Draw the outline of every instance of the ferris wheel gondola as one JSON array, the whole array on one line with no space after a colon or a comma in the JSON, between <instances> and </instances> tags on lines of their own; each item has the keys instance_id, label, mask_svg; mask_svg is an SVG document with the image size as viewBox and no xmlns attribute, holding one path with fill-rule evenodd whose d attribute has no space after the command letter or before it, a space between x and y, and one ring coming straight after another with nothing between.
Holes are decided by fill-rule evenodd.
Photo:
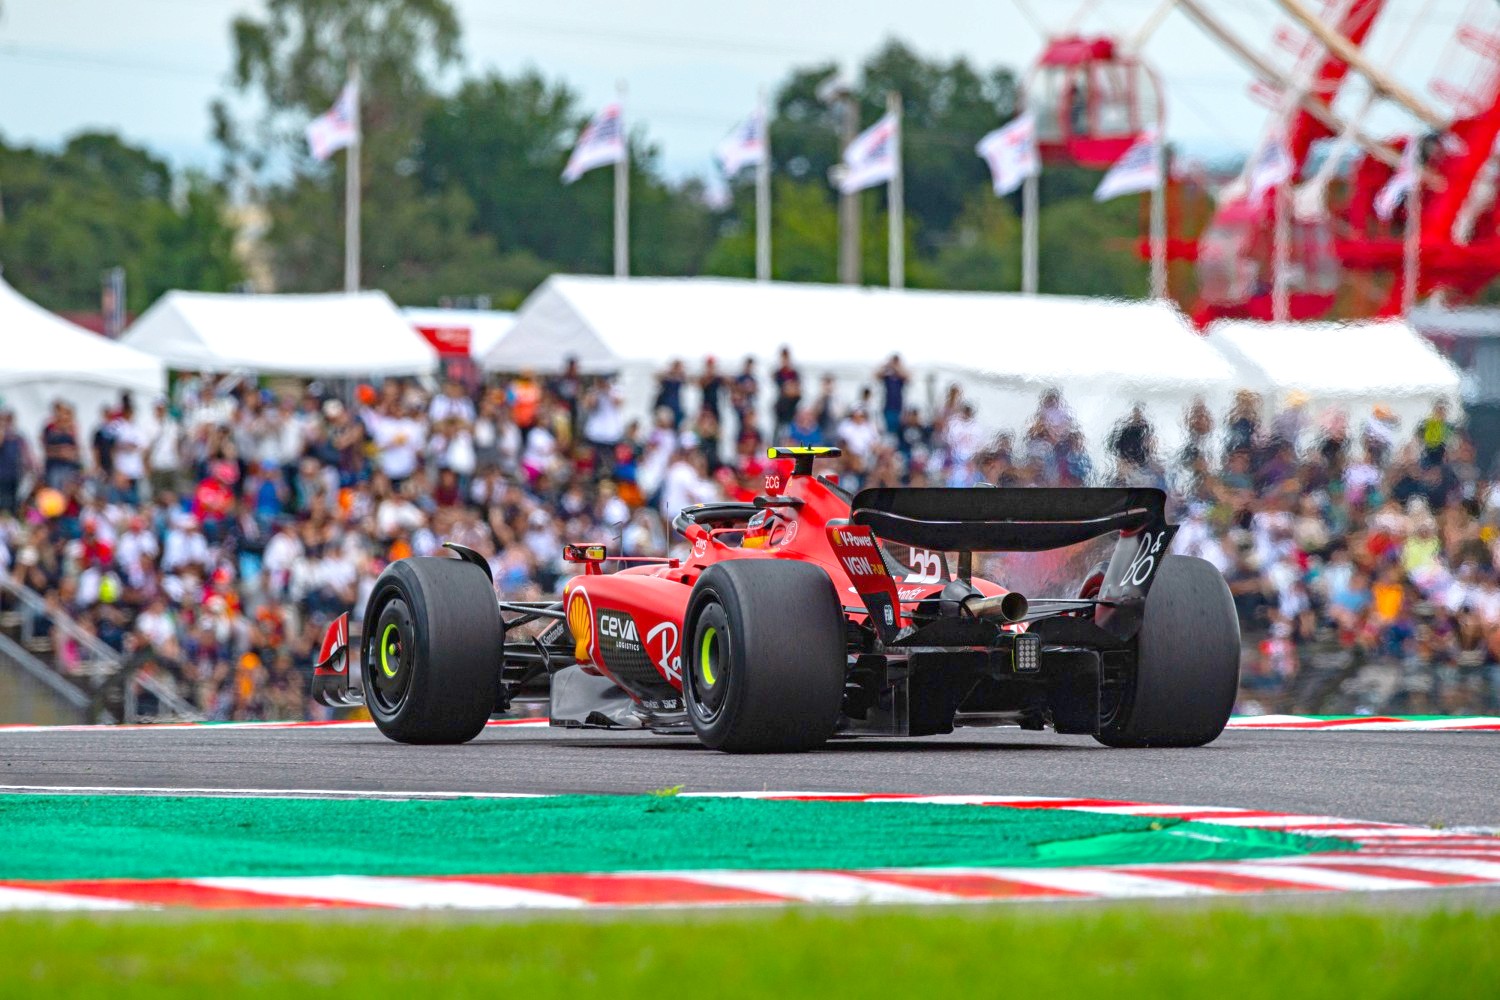
<instances>
[{"instance_id":1,"label":"ferris wheel gondola","mask_svg":"<svg viewBox=\"0 0 1500 1000\"><path fill-rule=\"evenodd\" d=\"M1068 35L1049 39L1045 51L1029 75L1025 91L1025 105L1036 121L1038 146L1044 162L1068 162L1092 169L1107 169L1148 130L1163 120L1162 90L1152 69L1134 52L1112 37Z\"/></svg>"}]
</instances>

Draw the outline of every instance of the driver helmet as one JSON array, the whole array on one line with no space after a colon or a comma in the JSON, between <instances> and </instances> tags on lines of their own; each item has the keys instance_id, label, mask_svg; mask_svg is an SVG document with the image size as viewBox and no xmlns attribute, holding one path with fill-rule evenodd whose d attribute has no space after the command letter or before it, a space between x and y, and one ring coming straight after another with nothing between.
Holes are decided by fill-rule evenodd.
<instances>
[{"instance_id":1,"label":"driver helmet","mask_svg":"<svg viewBox=\"0 0 1500 1000\"><path fill-rule=\"evenodd\" d=\"M777 518L771 510L763 509L754 514L749 520L742 538L741 546L745 548L764 548L769 544L772 532L777 525Z\"/></svg>"}]
</instances>

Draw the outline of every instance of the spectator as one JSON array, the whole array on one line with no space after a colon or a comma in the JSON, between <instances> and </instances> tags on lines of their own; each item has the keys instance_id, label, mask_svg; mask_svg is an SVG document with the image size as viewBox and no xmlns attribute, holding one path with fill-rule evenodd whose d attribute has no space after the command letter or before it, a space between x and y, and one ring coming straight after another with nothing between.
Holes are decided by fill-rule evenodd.
<instances>
[{"instance_id":1,"label":"spectator","mask_svg":"<svg viewBox=\"0 0 1500 1000\"><path fill-rule=\"evenodd\" d=\"M801 377L799 371L793 364L789 347L783 346L779 349L778 366L773 373L773 380L776 386L777 394L773 408L775 423L773 438L781 438L785 433L794 415L801 398Z\"/></svg>"},{"instance_id":2,"label":"spectator","mask_svg":"<svg viewBox=\"0 0 1500 1000\"><path fill-rule=\"evenodd\" d=\"M20 487L23 479L33 472L33 462L30 450L24 438L14 427L14 414L7 410L0 410L0 513L13 514L17 512Z\"/></svg>"},{"instance_id":3,"label":"spectator","mask_svg":"<svg viewBox=\"0 0 1500 1000\"><path fill-rule=\"evenodd\" d=\"M856 408L838 425L837 436L841 449L847 454L858 460L860 464L867 464L871 458L880 435L878 428L869 421L867 412L861 408Z\"/></svg>"},{"instance_id":4,"label":"spectator","mask_svg":"<svg viewBox=\"0 0 1500 1000\"><path fill-rule=\"evenodd\" d=\"M499 589L520 599L550 594L567 568L559 562L562 539L619 537L619 550L634 555L682 554L666 520L684 505L758 493L767 467L756 411L759 389L752 360L731 380L705 358L694 381L704 400L687 429L668 407L645 420L608 381L572 373L542 381L529 372L484 388L446 381L435 395L403 379L358 387L353 408L314 385L275 396L237 379L187 374L149 414L115 412L109 471L84 464L70 408L59 400L39 441L23 442L0 417L0 502L0 571L117 648L135 670L157 676L216 718L290 718L311 713L306 673L326 621L351 608L357 618L376 575L391 559L436 553L445 538L469 545L490 559ZM1225 574L1247 639L1245 706L1284 711L1315 690L1362 710L1500 708L1500 495L1478 465L1462 427L1438 406L1419 428L1403 427L1387 407L1364 416L1302 404L1297 415L1261 410L1258 398L1242 393L1222 422L1226 453L1209 454L1217 416L1200 400L1188 407L1167 466L1158 465L1155 430L1138 408L1101 442L1088 439L1059 392L1043 392L1026 424L998 431L953 385L933 413L904 395L893 431L883 368L840 394L828 376L806 393L788 352L776 370L774 405L787 442L840 444L847 454L824 467L851 489L874 485L1077 485L1095 480L1091 461L1102 451L1117 461L1117 482L1173 483L1177 550L1208 559ZM1365 663L1398 679L1392 684L1314 684L1331 661ZM732 438L717 417L726 397L737 421ZM55 654L61 670L77 661L64 642ZM38 443L39 471L23 455Z\"/></svg>"},{"instance_id":5,"label":"spectator","mask_svg":"<svg viewBox=\"0 0 1500 1000\"><path fill-rule=\"evenodd\" d=\"M680 359L674 359L667 368L657 375L657 394L652 408L658 411L665 410L671 416L671 425L674 429L681 427L684 415L683 389L687 379L685 367Z\"/></svg>"},{"instance_id":6,"label":"spectator","mask_svg":"<svg viewBox=\"0 0 1500 1000\"><path fill-rule=\"evenodd\" d=\"M1429 415L1417 427L1416 435L1422 446L1422 463L1424 467L1429 468L1440 466L1447 456L1447 451L1456 430L1448 419L1446 400L1438 399Z\"/></svg>"},{"instance_id":7,"label":"spectator","mask_svg":"<svg viewBox=\"0 0 1500 1000\"><path fill-rule=\"evenodd\" d=\"M60 399L53 403L51 417L43 427L42 438L45 482L54 489L61 489L82 471L82 460L78 437L78 431L72 407Z\"/></svg>"},{"instance_id":8,"label":"spectator","mask_svg":"<svg viewBox=\"0 0 1500 1000\"><path fill-rule=\"evenodd\" d=\"M716 421L722 421L722 398L725 392L726 380L718 370L716 358L710 354L704 360L704 366L698 380L698 385L700 392L700 410L712 414Z\"/></svg>"},{"instance_id":9,"label":"spectator","mask_svg":"<svg viewBox=\"0 0 1500 1000\"><path fill-rule=\"evenodd\" d=\"M1128 417L1117 426L1110 437L1109 446L1112 453L1129 470L1122 470L1122 475L1128 475L1130 471L1145 469L1150 463L1154 445L1152 430L1141 405L1135 404Z\"/></svg>"},{"instance_id":10,"label":"spectator","mask_svg":"<svg viewBox=\"0 0 1500 1000\"><path fill-rule=\"evenodd\" d=\"M694 504L706 503L719 498L719 490L708 477L707 463L702 453L694 448L679 448L675 454L667 471L662 490L661 513L668 523L684 508Z\"/></svg>"},{"instance_id":11,"label":"spectator","mask_svg":"<svg viewBox=\"0 0 1500 1000\"><path fill-rule=\"evenodd\" d=\"M791 426L802 400L802 392L800 380L796 378L791 378L779 384L779 390L773 411L774 423L773 439L777 441L787 440Z\"/></svg>"},{"instance_id":12,"label":"spectator","mask_svg":"<svg viewBox=\"0 0 1500 1000\"><path fill-rule=\"evenodd\" d=\"M905 407L905 391L909 375L903 364L899 354L893 354L876 374L881 383L883 391L883 413L885 427L888 433L895 434L898 430Z\"/></svg>"},{"instance_id":13,"label":"spectator","mask_svg":"<svg viewBox=\"0 0 1500 1000\"><path fill-rule=\"evenodd\" d=\"M755 362L753 357L746 357L741 372L734 380L731 387L731 400L736 413L738 422L736 440L742 442L754 434L757 421L756 413L759 402L759 382L754 372Z\"/></svg>"}]
</instances>

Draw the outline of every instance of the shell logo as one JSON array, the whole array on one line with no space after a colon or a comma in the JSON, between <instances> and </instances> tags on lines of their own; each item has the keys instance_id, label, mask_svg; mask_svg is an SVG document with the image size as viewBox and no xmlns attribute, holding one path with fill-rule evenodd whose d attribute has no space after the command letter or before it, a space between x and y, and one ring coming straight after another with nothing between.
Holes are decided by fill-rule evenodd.
<instances>
[{"instance_id":1,"label":"shell logo","mask_svg":"<svg viewBox=\"0 0 1500 1000\"><path fill-rule=\"evenodd\" d=\"M580 588L573 591L568 604L567 621L570 630L575 639L575 660L579 663L591 662L589 651L593 641L593 614L589 599L584 591Z\"/></svg>"}]
</instances>

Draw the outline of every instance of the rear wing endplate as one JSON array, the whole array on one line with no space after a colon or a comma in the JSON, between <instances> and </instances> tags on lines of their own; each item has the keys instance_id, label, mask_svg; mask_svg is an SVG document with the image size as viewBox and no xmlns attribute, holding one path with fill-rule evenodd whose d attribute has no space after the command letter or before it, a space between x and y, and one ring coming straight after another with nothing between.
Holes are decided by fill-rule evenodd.
<instances>
[{"instance_id":1,"label":"rear wing endplate","mask_svg":"<svg viewBox=\"0 0 1500 1000\"><path fill-rule=\"evenodd\" d=\"M1098 598L1111 603L1143 598L1177 528L1165 521L1165 493L1154 488L870 488L855 495L849 521L869 528L880 538L902 544L943 551L970 552L1033 552L1065 547L1117 532L1119 536Z\"/></svg>"},{"instance_id":2,"label":"rear wing endplate","mask_svg":"<svg viewBox=\"0 0 1500 1000\"><path fill-rule=\"evenodd\" d=\"M869 527L852 525L845 521L834 521L827 524L826 531L831 547L869 613L869 621L884 642L891 642L899 632L900 624L898 592L894 581L888 572L877 540Z\"/></svg>"}]
</instances>

